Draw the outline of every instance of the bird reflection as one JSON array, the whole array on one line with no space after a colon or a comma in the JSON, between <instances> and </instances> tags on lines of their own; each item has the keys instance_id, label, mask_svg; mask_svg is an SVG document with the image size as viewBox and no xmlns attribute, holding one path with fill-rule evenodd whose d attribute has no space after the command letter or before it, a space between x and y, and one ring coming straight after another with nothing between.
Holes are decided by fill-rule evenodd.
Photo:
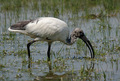
<instances>
[{"instance_id":1,"label":"bird reflection","mask_svg":"<svg viewBox=\"0 0 120 81\"><path fill-rule=\"evenodd\" d=\"M81 73L79 73L81 70L81 68L78 72L78 70L73 72L71 71L65 71L61 73L62 72L58 73L60 72L56 72L52 70L54 68L52 66L55 64L50 65L52 64L49 62L47 64L49 69L48 73L44 76L36 76L34 80L35 81L72 81L76 79L78 80L81 79L82 80L81 76L82 77L83 77L82 74L79 76L77 75ZM86 63L84 67L82 67L86 70L83 72L82 73L86 73L87 70L87 72L88 76L85 77L89 77L89 79L91 79L93 78L88 75L93 74L92 73L93 70L94 72L94 62L92 61L91 60L90 64L87 65ZM29 61L28 69L29 68L31 68L31 61ZM76 78L77 77L79 78Z\"/></svg>"},{"instance_id":2,"label":"bird reflection","mask_svg":"<svg viewBox=\"0 0 120 81\"><path fill-rule=\"evenodd\" d=\"M59 75L55 74L52 70L51 63L49 61L48 65L49 71L45 76L35 76L37 77L33 80L36 81L62 81L64 77L65 78L67 75L68 74L63 74Z\"/></svg>"}]
</instances>

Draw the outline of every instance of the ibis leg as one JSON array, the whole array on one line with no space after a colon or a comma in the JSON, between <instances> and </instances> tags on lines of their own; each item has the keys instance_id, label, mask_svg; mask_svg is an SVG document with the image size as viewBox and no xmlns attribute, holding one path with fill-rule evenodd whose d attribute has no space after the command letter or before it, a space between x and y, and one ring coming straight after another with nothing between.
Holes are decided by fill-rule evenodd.
<instances>
[{"instance_id":1,"label":"ibis leg","mask_svg":"<svg viewBox=\"0 0 120 81\"><path fill-rule=\"evenodd\" d=\"M30 42L27 44L28 56L29 60L30 58L30 45L34 43L35 42L37 41L34 40Z\"/></svg>"},{"instance_id":2,"label":"ibis leg","mask_svg":"<svg viewBox=\"0 0 120 81\"><path fill-rule=\"evenodd\" d=\"M48 61L50 61L50 55L51 43L48 43L48 52L47 50Z\"/></svg>"}]
</instances>

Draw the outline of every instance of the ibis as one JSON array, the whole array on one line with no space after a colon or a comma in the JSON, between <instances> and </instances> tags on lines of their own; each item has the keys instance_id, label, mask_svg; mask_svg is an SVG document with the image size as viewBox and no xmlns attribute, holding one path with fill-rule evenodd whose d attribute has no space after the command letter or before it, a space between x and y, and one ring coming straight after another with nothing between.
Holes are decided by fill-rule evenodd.
<instances>
[{"instance_id":1,"label":"ibis","mask_svg":"<svg viewBox=\"0 0 120 81\"><path fill-rule=\"evenodd\" d=\"M86 45L89 49L91 54L91 58L94 58L95 54L94 56L94 50L90 42L85 35L83 31L84 30L79 29L81 28L76 28L72 31L71 35L70 33L68 25L63 21L57 18L51 17L41 17L36 19L30 20L26 20L18 22L15 24L12 25L7 29L11 32L16 32L24 34L30 36L31 38L35 38L32 41L27 44L28 57L30 60L30 48L31 44L33 44L35 42L40 41L44 41L48 42L48 52L47 50L48 61L50 61L50 51L52 42L57 41L63 42L64 44L71 45L79 38L83 40Z\"/></svg>"}]
</instances>

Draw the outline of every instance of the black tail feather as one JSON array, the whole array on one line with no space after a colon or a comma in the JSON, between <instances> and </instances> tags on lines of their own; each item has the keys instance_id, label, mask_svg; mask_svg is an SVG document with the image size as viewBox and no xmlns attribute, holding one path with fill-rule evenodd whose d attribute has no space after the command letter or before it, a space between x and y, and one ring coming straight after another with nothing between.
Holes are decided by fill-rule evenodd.
<instances>
[{"instance_id":1,"label":"black tail feather","mask_svg":"<svg viewBox=\"0 0 120 81\"><path fill-rule=\"evenodd\" d=\"M10 28L16 30L25 30L25 26L32 21L34 20L25 20L27 21L23 21L17 22L17 23L12 25Z\"/></svg>"}]
</instances>

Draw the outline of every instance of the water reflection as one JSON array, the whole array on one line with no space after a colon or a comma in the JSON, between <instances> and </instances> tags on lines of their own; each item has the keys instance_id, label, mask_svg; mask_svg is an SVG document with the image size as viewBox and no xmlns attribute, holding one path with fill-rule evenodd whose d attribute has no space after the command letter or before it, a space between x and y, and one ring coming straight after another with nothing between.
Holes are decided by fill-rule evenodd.
<instances>
[{"instance_id":1,"label":"water reflection","mask_svg":"<svg viewBox=\"0 0 120 81\"><path fill-rule=\"evenodd\" d=\"M37 2L33 0L1 0L0 3L0 39L0 68L1 66L0 73L0 80L6 81L13 80L32 80L30 79L39 80L55 80L63 80L68 81L76 80L76 81L80 80L99 81L99 80L104 81L102 80L111 81L120 81L120 26L120 0L74 0L60 0L38 0ZM29 61L26 58L27 53L25 53L26 47L27 42L31 39L29 38L19 34L9 33L8 31L8 27L12 24L18 21L23 20L34 19L38 17L43 17L46 16L53 16L59 18L63 20L67 23L70 28L70 30L72 30L77 27L79 27L85 31L85 33L90 40L91 42L94 46L96 55L95 60L92 64L90 59L77 58L69 59L69 58L64 60L64 58L68 57L79 56L87 56L88 58L89 52L85 45L80 41L82 40L78 40L77 43L70 47L64 46L63 47L62 52L61 50L59 54L60 46L61 44L56 43L56 45L53 45L53 49L55 57L56 60L58 56L59 58L64 61L64 64L61 62L52 63L52 66L48 65L45 61L41 61L41 58L42 59L46 59L46 53L44 49L46 48L46 44L41 42L32 47L35 54L32 55L34 55L32 63L29 62L26 70L26 63ZM39 59L40 61L41 62L36 63L34 62ZM65 65L65 69L63 68L64 66L62 65ZM68 67L70 68L66 68L66 66ZM50 69L48 72L48 68Z\"/></svg>"},{"instance_id":2,"label":"water reflection","mask_svg":"<svg viewBox=\"0 0 120 81\"><path fill-rule=\"evenodd\" d=\"M86 80L92 80L93 78L92 77L92 73L94 70L94 61L91 61L90 64L86 65L88 66L83 66L83 68L79 70L73 71L75 72L70 71L66 71L61 73L62 72L54 72L52 68L53 66L52 67L51 63L48 63L49 70L48 73L47 72L45 76L41 76L40 74L40 76L36 76L34 80L35 81L71 81L76 80L74 81L79 80L85 80L84 76L85 77L87 77ZM83 73L85 74L82 74Z\"/></svg>"}]
</instances>

